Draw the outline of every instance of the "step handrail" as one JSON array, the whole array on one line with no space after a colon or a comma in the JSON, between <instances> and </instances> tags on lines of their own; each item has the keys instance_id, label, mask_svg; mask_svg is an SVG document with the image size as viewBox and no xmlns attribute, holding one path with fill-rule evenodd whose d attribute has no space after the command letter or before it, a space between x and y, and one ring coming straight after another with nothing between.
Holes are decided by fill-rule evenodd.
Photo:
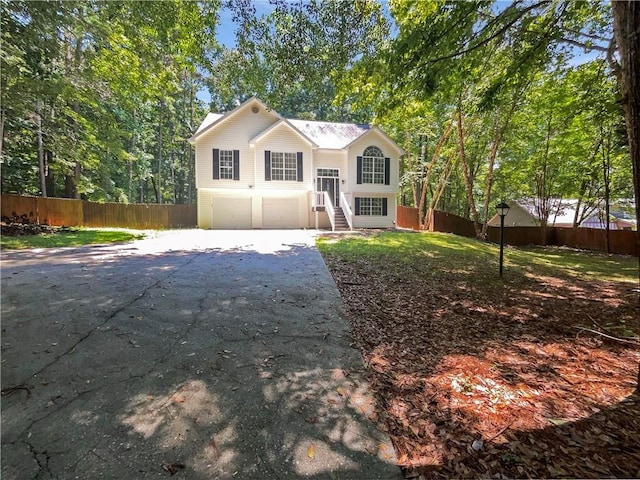
<instances>
[{"instance_id":1,"label":"step handrail","mask_svg":"<svg viewBox=\"0 0 640 480\"><path fill-rule=\"evenodd\" d=\"M335 211L329 195L327 191L324 191L323 194L324 205L330 221L332 229L332 231L335 231Z\"/></svg>"},{"instance_id":2,"label":"step handrail","mask_svg":"<svg viewBox=\"0 0 640 480\"><path fill-rule=\"evenodd\" d=\"M350 206L344 193L345 192L340 192L340 204L343 210L346 219L349 226L349 230L353 230L353 214Z\"/></svg>"}]
</instances>

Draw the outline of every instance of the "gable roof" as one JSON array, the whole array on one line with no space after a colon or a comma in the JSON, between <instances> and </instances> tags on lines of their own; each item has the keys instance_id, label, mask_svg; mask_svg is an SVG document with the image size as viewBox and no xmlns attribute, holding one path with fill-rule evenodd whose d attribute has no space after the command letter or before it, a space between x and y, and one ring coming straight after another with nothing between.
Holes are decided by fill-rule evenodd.
<instances>
[{"instance_id":1,"label":"gable roof","mask_svg":"<svg viewBox=\"0 0 640 480\"><path fill-rule=\"evenodd\" d=\"M365 133L371 128L369 125L344 123L337 123L317 121L288 119L288 121L299 131L302 133L320 148L327 149L342 149L346 147Z\"/></svg>"},{"instance_id":2,"label":"gable roof","mask_svg":"<svg viewBox=\"0 0 640 480\"><path fill-rule=\"evenodd\" d=\"M269 127L265 130L254 137L249 141L249 145L253 145L257 142L271 133L280 127L284 126L292 131L302 138L305 142L309 144L313 147L317 147L319 146L315 143L306 135L294 126L292 125L291 121L285 119L281 119Z\"/></svg>"},{"instance_id":3,"label":"gable roof","mask_svg":"<svg viewBox=\"0 0 640 480\"><path fill-rule=\"evenodd\" d=\"M211 125L224 116L223 114L209 112L196 131L193 136L194 137L198 136L202 131L206 129Z\"/></svg>"},{"instance_id":4,"label":"gable roof","mask_svg":"<svg viewBox=\"0 0 640 480\"><path fill-rule=\"evenodd\" d=\"M246 108L250 105L253 104L263 108L264 110L269 112L277 118L275 119L282 119L282 117L276 112L272 110L256 97L254 96L244 102L228 112L222 114L220 113L209 113L206 117L193 136L188 139L189 142L193 144L196 142L197 138L221 123L234 116L240 111Z\"/></svg>"},{"instance_id":5,"label":"gable roof","mask_svg":"<svg viewBox=\"0 0 640 480\"><path fill-rule=\"evenodd\" d=\"M389 142L400 155L405 152L379 128L367 124L341 123L293 119L286 119L268 107L256 97L252 97L230 111L223 114L209 112L195 133L188 141L193 144L196 142L197 138L253 103L257 104L274 115L277 119L275 123L252 139L249 143L253 143L283 124L285 124L314 147L324 149L342 150L347 148L363 136L372 132L378 133Z\"/></svg>"},{"instance_id":6,"label":"gable roof","mask_svg":"<svg viewBox=\"0 0 640 480\"><path fill-rule=\"evenodd\" d=\"M398 155L401 155L405 153L403 149L396 144L383 130L376 126L370 128L359 137L355 139L344 147L346 148L351 146L354 142L360 138L366 136L364 135L376 134L376 133L383 137L387 141L388 141L397 152Z\"/></svg>"}]
</instances>

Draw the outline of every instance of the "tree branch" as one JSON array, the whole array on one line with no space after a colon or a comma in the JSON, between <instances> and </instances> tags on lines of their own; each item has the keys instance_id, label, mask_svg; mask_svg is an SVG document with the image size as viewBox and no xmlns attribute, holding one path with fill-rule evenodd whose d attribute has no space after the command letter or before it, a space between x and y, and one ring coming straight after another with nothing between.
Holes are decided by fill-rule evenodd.
<instances>
[{"instance_id":1,"label":"tree branch","mask_svg":"<svg viewBox=\"0 0 640 480\"><path fill-rule=\"evenodd\" d=\"M597 331L592 329L581 327L574 327L580 330L585 331L599 335L612 340L624 343L635 345L637 346L640 345L640 342L634 339L620 338L605 334L605 333Z\"/></svg>"},{"instance_id":2,"label":"tree branch","mask_svg":"<svg viewBox=\"0 0 640 480\"><path fill-rule=\"evenodd\" d=\"M511 20L496 32L485 39L472 46L449 55L442 56L431 61L430 63L435 63L460 56L471 52L487 44L502 35L527 13L532 10L550 2L550 0L543 0L522 10Z\"/></svg>"},{"instance_id":3,"label":"tree branch","mask_svg":"<svg viewBox=\"0 0 640 480\"><path fill-rule=\"evenodd\" d=\"M594 45L585 43L575 40L564 37L560 38L559 37L559 41L583 48L590 51L596 50L597 51L606 52L610 51L608 47L603 47L598 45Z\"/></svg>"}]
</instances>

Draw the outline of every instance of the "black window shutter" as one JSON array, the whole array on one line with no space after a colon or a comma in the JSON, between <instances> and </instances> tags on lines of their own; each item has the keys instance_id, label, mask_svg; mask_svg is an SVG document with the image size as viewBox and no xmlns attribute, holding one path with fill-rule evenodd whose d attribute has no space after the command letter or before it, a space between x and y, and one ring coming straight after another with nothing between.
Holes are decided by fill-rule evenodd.
<instances>
[{"instance_id":1,"label":"black window shutter","mask_svg":"<svg viewBox=\"0 0 640 480\"><path fill-rule=\"evenodd\" d=\"M303 179L303 152L297 152L297 181L302 183Z\"/></svg>"},{"instance_id":2,"label":"black window shutter","mask_svg":"<svg viewBox=\"0 0 640 480\"><path fill-rule=\"evenodd\" d=\"M358 156L357 159L357 184L362 184L362 165L363 161L362 160L362 156Z\"/></svg>"},{"instance_id":3,"label":"black window shutter","mask_svg":"<svg viewBox=\"0 0 640 480\"><path fill-rule=\"evenodd\" d=\"M382 214L383 216L387 216L388 214L388 200L387 198L383 198L382 201Z\"/></svg>"},{"instance_id":4,"label":"black window shutter","mask_svg":"<svg viewBox=\"0 0 640 480\"><path fill-rule=\"evenodd\" d=\"M360 199L359 197L355 197L355 209L354 214L356 215L360 215Z\"/></svg>"},{"instance_id":5,"label":"black window shutter","mask_svg":"<svg viewBox=\"0 0 640 480\"><path fill-rule=\"evenodd\" d=\"M240 179L239 172L239 150L233 150L233 180L237 181Z\"/></svg>"},{"instance_id":6,"label":"black window shutter","mask_svg":"<svg viewBox=\"0 0 640 480\"><path fill-rule=\"evenodd\" d=\"M213 179L219 179L219 149L214 148L213 151Z\"/></svg>"},{"instance_id":7,"label":"black window shutter","mask_svg":"<svg viewBox=\"0 0 640 480\"><path fill-rule=\"evenodd\" d=\"M390 159L391 158L387 157L385 159L385 185L390 185Z\"/></svg>"},{"instance_id":8,"label":"black window shutter","mask_svg":"<svg viewBox=\"0 0 640 480\"><path fill-rule=\"evenodd\" d=\"M271 152L266 150L265 153L265 181L271 181Z\"/></svg>"}]
</instances>

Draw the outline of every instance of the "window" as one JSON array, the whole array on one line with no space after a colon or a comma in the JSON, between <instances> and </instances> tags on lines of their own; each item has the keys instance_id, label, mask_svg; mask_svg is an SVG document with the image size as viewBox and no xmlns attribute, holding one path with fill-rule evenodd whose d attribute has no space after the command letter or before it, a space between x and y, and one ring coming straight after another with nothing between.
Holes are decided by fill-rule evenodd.
<instances>
[{"instance_id":1,"label":"window","mask_svg":"<svg viewBox=\"0 0 640 480\"><path fill-rule=\"evenodd\" d=\"M265 181L294 181L303 182L303 152L277 152L265 151Z\"/></svg>"},{"instance_id":2,"label":"window","mask_svg":"<svg viewBox=\"0 0 640 480\"><path fill-rule=\"evenodd\" d=\"M317 176L320 177L339 177L339 171L338 169L318 168L317 171Z\"/></svg>"},{"instance_id":3,"label":"window","mask_svg":"<svg viewBox=\"0 0 640 480\"><path fill-rule=\"evenodd\" d=\"M239 150L223 150L215 148L213 150L213 180L233 180L238 181L240 178L240 173Z\"/></svg>"},{"instance_id":4,"label":"window","mask_svg":"<svg viewBox=\"0 0 640 480\"><path fill-rule=\"evenodd\" d=\"M271 152L271 179L274 180L297 181L297 167L296 154L288 152Z\"/></svg>"},{"instance_id":5,"label":"window","mask_svg":"<svg viewBox=\"0 0 640 480\"><path fill-rule=\"evenodd\" d=\"M385 178L385 164L384 157L381 151L378 147L368 147L363 154L362 181L363 183L384 184Z\"/></svg>"},{"instance_id":6,"label":"window","mask_svg":"<svg viewBox=\"0 0 640 480\"><path fill-rule=\"evenodd\" d=\"M219 175L219 179L233 179L233 152L230 150L220 150Z\"/></svg>"},{"instance_id":7,"label":"window","mask_svg":"<svg viewBox=\"0 0 640 480\"><path fill-rule=\"evenodd\" d=\"M355 215L372 216L387 216L387 209L388 199L383 197L355 197Z\"/></svg>"},{"instance_id":8,"label":"window","mask_svg":"<svg viewBox=\"0 0 640 480\"><path fill-rule=\"evenodd\" d=\"M378 216L382 216L382 198L360 198L360 215L367 215L371 216L373 215Z\"/></svg>"},{"instance_id":9,"label":"window","mask_svg":"<svg viewBox=\"0 0 640 480\"><path fill-rule=\"evenodd\" d=\"M369 146L364 150L363 155L357 157L357 184L379 184L390 185L390 158L384 156L380 148L373 146Z\"/></svg>"}]
</instances>

